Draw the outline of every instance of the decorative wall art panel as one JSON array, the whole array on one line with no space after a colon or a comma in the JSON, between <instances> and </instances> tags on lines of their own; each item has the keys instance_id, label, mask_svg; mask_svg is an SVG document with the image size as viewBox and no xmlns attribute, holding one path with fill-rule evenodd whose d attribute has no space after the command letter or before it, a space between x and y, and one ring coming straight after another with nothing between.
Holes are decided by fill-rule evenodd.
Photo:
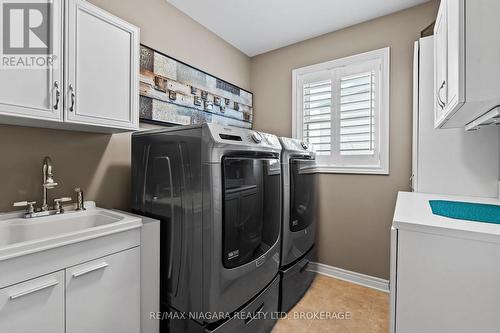
<instances>
[{"instance_id":1,"label":"decorative wall art panel","mask_svg":"<svg viewBox=\"0 0 500 333\"><path fill-rule=\"evenodd\" d=\"M212 123L248 128L252 128L253 118L253 94L238 87L174 59L141 44L140 75L140 117L141 121L160 123L167 125L187 125L191 124Z\"/></svg>"}]
</instances>

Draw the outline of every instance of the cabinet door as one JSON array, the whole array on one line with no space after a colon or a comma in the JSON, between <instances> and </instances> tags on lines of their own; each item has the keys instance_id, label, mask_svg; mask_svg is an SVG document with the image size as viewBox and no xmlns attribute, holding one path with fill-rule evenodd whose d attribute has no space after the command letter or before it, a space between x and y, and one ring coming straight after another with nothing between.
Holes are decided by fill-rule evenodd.
<instances>
[{"instance_id":1,"label":"cabinet door","mask_svg":"<svg viewBox=\"0 0 500 333\"><path fill-rule=\"evenodd\" d=\"M83 0L69 0L67 8L67 34L66 43L67 47L66 68L66 102L65 109L66 121L73 123L128 129L138 129L138 78L139 32L137 28L126 22Z\"/></svg>"},{"instance_id":2,"label":"cabinet door","mask_svg":"<svg viewBox=\"0 0 500 333\"><path fill-rule=\"evenodd\" d=\"M9 29L9 34L4 30L2 35L11 37L5 43L2 53L2 65L0 65L0 116L29 118L58 121L62 121L62 97L61 93L62 85L62 42L63 36L62 21L63 13L61 0L55 0L50 3L37 3L26 1L22 3L12 2L4 3L0 9L0 16L9 18L8 24L2 24L3 29ZM29 28L30 24L38 26L34 28ZM8 60L8 65L4 64Z\"/></svg>"},{"instance_id":3,"label":"cabinet door","mask_svg":"<svg viewBox=\"0 0 500 333\"><path fill-rule=\"evenodd\" d=\"M447 53L448 49L447 40L447 0L442 0L440 6L434 29L434 72L435 78L434 82L435 104L435 119L436 127L440 126L442 122L446 117L447 91L448 88L447 83Z\"/></svg>"},{"instance_id":4,"label":"cabinet door","mask_svg":"<svg viewBox=\"0 0 500 333\"><path fill-rule=\"evenodd\" d=\"M66 333L139 333L140 329L140 251L138 247L115 254L70 268L66 269Z\"/></svg>"},{"instance_id":5,"label":"cabinet door","mask_svg":"<svg viewBox=\"0 0 500 333\"><path fill-rule=\"evenodd\" d=\"M6 288L0 289L0 332L19 333L36 333L41 332L64 333L64 271L60 271L55 273L37 278L11 286Z\"/></svg>"},{"instance_id":6,"label":"cabinet door","mask_svg":"<svg viewBox=\"0 0 500 333\"><path fill-rule=\"evenodd\" d=\"M447 102L445 107L445 111L448 117L452 116L462 105L465 100L465 55L464 51L465 41L465 32L464 28L465 12L465 7L464 0L448 0L446 5L447 45L447 78L446 82L447 88Z\"/></svg>"},{"instance_id":7,"label":"cabinet door","mask_svg":"<svg viewBox=\"0 0 500 333\"><path fill-rule=\"evenodd\" d=\"M391 291L396 290L395 300L397 304L395 310L396 333L469 333L473 332L490 333L499 333L500 317L497 310L499 305L500 291L498 284L500 277L500 267L497 262L500 255L500 247L498 243L461 238L457 235L449 236L403 230L397 230L397 241L396 286L391 284Z\"/></svg>"}]
</instances>

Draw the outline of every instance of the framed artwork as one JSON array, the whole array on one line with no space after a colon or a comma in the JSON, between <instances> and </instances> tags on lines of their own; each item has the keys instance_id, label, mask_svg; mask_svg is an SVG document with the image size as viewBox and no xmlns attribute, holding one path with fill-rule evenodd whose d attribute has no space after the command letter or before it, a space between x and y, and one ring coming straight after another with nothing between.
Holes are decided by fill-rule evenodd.
<instances>
[{"instance_id":1,"label":"framed artwork","mask_svg":"<svg viewBox=\"0 0 500 333\"><path fill-rule=\"evenodd\" d=\"M140 120L144 122L151 122L168 126L211 123L248 128L252 128L253 118L253 94L245 90L143 45L141 45L140 60Z\"/></svg>"}]
</instances>

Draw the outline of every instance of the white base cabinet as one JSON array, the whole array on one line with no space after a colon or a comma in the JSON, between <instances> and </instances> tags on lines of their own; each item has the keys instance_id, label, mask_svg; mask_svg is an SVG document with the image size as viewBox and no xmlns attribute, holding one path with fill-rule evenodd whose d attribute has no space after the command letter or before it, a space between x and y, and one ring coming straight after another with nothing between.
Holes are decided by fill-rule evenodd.
<instances>
[{"instance_id":1,"label":"white base cabinet","mask_svg":"<svg viewBox=\"0 0 500 333\"><path fill-rule=\"evenodd\" d=\"M0 289L0 332L17 333L33 333L40 332L61 333L65 333L64 284L64 271L61 271L33 279L4 288Z\"/></svg>"},{"instance_id":2,"label":"white base cabinet","mask_svg":"<svg viewBox=\"0 0 500 333\"><path fill-rule=\"evenodd\" d=\"M66 269L66 333L107 333L111 332L128 333L136 333L140 331L140 251L138 247L102 258Z\"/></svg>"},{"instance_id":3,"label":"white base cabinet","mask_svg":"<svg viewBox=\"0 0 500 333\"><path fill-rule=\"evenodd\" d=\"M83 238L70 244L58 243L39 250L3 255L0 259L0 332L17 333L90 333L141 333L141 226L137 224L128 224L123 230L93 238ZM147 311L159 311L154 307L148 307Z\"/></svg>"},{"instance_id":4,"label":"white base cabinet","mask_svg":"<svg viewBox=\"0 0 500 333\"><path fill-rule=\"evenodd\" d=\"M444 332L463 333L477 332L486 333L498 333L500 325L500 317L497 310L500 305L500 289L498 285L500 278L500 269L497 264L500 253L500 244L489 243L412 231L401 230L397 232L397 270L395 320L395 332L408 333L440 333Z\"/></svg>"},{"instance_id":5,"label":"white base cabinet","mask_svg":"<svg viewBox=\"0 0 500 333\"><path fill-rule=\"evenodd\" d=\"M53 273L0 289L0 332L19 333L47 332L54 333L140 333L140 246L124 251L87 262Z\"/></svg>"},{"instance_id":6,"label":"white base cabinet","mask_svg":"<svg viewBox=\"0 0 500 333\"><path fill-rule=\"evenodd\" d=\"M96 132L121 132L139 129L139 29L131 24L83 0L53 0L50 9L50 23L46 25L53 45L51 53L55 58L53 65L48 68L0 68L0 124L5 124Z\"/></svg>"},{"instance_id":7,"label":"white base cabinet","mask_svg":"<svg viewBox=\"0 0 500 333\"><path fill-rule=\"evenodd\" d=\"M490 333L499 333L500 319L498 312L500 305L500 267L497 262L500 257L500 226L495 224L459 220L433 215L428 203L429 200L446 200L500 204L499 199L449 196L399 192L391 235L391 333L469 333L473 332Z\"/></svg>"}]
</instances>

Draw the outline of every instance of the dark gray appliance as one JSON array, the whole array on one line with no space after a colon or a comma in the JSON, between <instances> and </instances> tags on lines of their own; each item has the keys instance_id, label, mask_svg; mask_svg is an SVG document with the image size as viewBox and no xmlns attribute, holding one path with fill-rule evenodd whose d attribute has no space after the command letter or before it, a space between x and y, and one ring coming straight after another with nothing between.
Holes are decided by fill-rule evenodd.
<instances>
[{"instance_id":1,"label":"dark gray appliance","mask_svg":"<svg viewBox=\"0 0 500 333\"><path fill-rule=\"evenodd\" d=\"M241 320L213 314L231 314L241 310L254 312L277 311L280 238L281 210L281 187L280 142L275 136L250 130L211 124L197 126L184 126L133 133L132 141L133 212L156 218L161 220L161 260L160 311L185 314L188 318L184 320L162 320L161 332L223 332L228 327L255 332L267 332L274 322L269 316L267 320Z\"/></svg>"},{"instance_id":2,"label":"dark gray appliance","mask_svg":"<svg viewBox=\"0 0 500 333\"><path fill-rule=\"evenodd\" d=\"M282 170L283 198L282 229L282 243L280 272L281 276L280 299L280 311L286 312L292 308L308 289L314 278L315 274L309 268L309 263L313 260L316 225L316 175L314 171L316 164L315 154L304 141L282 137L280 141L282 146L282 154L281 158Z\"/></svg>"}]
</instances>

